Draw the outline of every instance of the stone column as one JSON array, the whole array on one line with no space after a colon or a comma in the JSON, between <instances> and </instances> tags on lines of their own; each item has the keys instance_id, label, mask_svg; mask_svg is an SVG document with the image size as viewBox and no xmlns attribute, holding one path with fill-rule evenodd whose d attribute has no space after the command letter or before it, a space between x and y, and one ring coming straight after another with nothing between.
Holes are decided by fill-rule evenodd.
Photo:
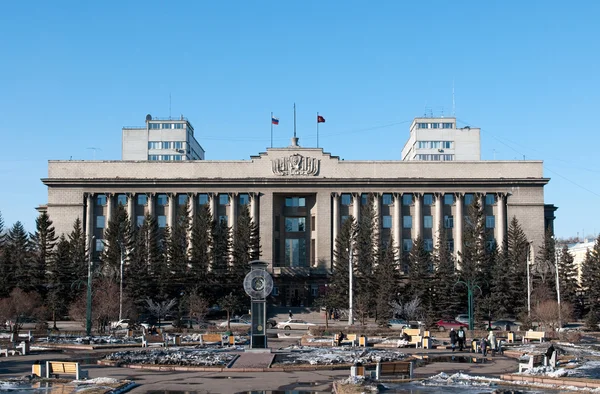
<instances>
[{"instance_id":1,"label":"stone column","mask_svg":"<svg viewBox=\"0 0 600 394\"><path fill-rule=\"evenodd\" d=\"M359 193L352 193L353 201L353 216L354 218L356 223L358 224L360 218L360 214L361 194Z\"/></svg>"},{"instance_id":2,"label":"stone column","mask_svg":"<svg viewBox=\"0 0 600 394\"><path fill-rule=\"evenodd\" d=\"M443 201L444 197L443 193L434 193L434 200L435 198L434 207L435 213L433 216L433 227L434 225L433 232L434 236L433 237L434 247L439 244L440 238L440 228L443 224Z\"/></svg>"},{"instance_id":3,"label":"stone column","mask_svg":"<svg viewBox=\"0 0 600 394\"><path fill-rule=\"evenodd\" d=\"M148 204L147 202L148 208L148 212L149 216L155 219L156 218L155 199L155 193L151 192L152 193L147 193L147 198Z\"/></svg>"},{"instance_id":4,"label":"stone column","mask_svg":"<svg viewBox=\"0 0 600 394\"><path fill-rule=\"evenodd\" d=\"M373 193L373 206L375 223L374 224L375 231L374 232L374 250L375 256L379 256L379 250L381 243L381 198L380 193Z\"/></svg>"},{"instance_id":5,"label":"stone column","mask_svg":"<svg viewBox=\"0 0 600 394\"><path fill-rule=\"evenodd\" d=\"M250 192L252 193L248 193L250 200L250 214L253 222L257 225L258 225L259 221L259 215L258 211L259 203L258 198L259 200L259 193L257 192Z\"/></svg>"},{"instance_id":6,"label":"stone column","mask_svg":"<svg viewBox=\"0 0 600 394\"><path fill-rule=\"evenodd\" d=\"M228 221L228 225L231 229L232 235L232 242L237 226L237 210L238 212L237 199L238 193L229 193L229 202Z\"/></svg>"},{"instance_id":7,"label":"stone column","mask_svg":"<svg viewBox=\"0 0 600 394\"><path fill-rule=\"evenodd\" d=\"M134 193L127 193L127 211L129 218L131 224L133 228L137 227L137 219L135 213L135 202L136 194Z\"/></svg>"},{"instance_id":8,"label":"stone column","mask_svg":"<svg viewBox=\"0 0 600 394\"><path fill-rule=\"evenodd\" d=\"M507 222L506 211L507 197L507 193L497 193L497 213L496 238L497 242L500 249L505 249Z\"/></svg>"},{"instance_id":9,"label":"stone column","mask_svg":"<svg viewBox=\"0 0 600 394\"><path fill-rule=\"evenodd\" d=\"M197 193L191 192L192 193L188 193L188 210L189 216L190 228L192 227L196 218L197 212L197 200L198 196Z\"/></svg>"},{"instance_id":10,"label":"stone column","mask_svg":"<svg viewBox=\"0 0 600 394\"><path fill-rule=\"evenodd\" d=\"M456 217L454 223L454 245L456 260L456 268L460 268L459 254L462 253L463 245L463 232L464 210L464 193L455 193L456 198L455 201L456 206L455 215Z\"/></svg>"},{"instance_id":11,"label":"stone column","mask_svg":"<svg viewBox=\"0 0 600 394\"><path fill-rule=\"evenodd\" d=\"M85 221L86 227L86 247L89 247L91 252L95 252L95 245L92 245L92 238L94 234L94 193L87 193L86 198L86 223Z\"/></svg>"},{"instance_id":12,"label":"stone column","mask_svg":"<svg viewBox=\"0 0 600 394\"><path fill-rule=\"evenodd\" d=\"M105 193L107 202L107 210L105 222L105 228L106 230L109 226L114 216L114 210L115 212L114 205L114 194L110 193Z\"/></svg>"},{"instance_id":13,"label":"stone column","mask_svg":"<svg viewBox=\"0 0 600 394\"><path fill-rule=\"evenodd\" d=\"M422 235L423 221L422 207L423 203L423 193L414 193L414 201L415 209L414 213L413 230L412 238L415 239Z\"/></svg>"},{"instance_id":14,"label":"stone column","mask_svg":"<svg viewBox=\"0 0 600 394\"><path fill-rule=\"evenodd\" d=\"M331 194L333 201L332 226L333 230L333 240L332 238L333 245L334 255L335 257L336 245L337 247L336 240L338 236L340 228L340 216L339 212L340 206L340 194L335 192Z\"/></svg>"},{"instance_id":15,"label":"stone column","mask_svg":"<svg viewBox=\"0 0 600 394\"><path fill-rule=\"evenodd\" d=\"M178 196L174 193L167 193L168 203L167 220L167 224L172 230L173 226L175 213L175 208L177 197Z\"/></svg>"},{"instance_id":16,"label":"stone column","mask_svg":"<svg viewBox=\"0 0 600 394\"><path fill-rule=\"evenodd\" d=\"M393 231L394 247L397 248L397 257L399 258L402 253L402 241L401 236L402 228L401 217L401 213L402 193L393 193L394 200L393 213Z\"/></svg>"}]
</instances>

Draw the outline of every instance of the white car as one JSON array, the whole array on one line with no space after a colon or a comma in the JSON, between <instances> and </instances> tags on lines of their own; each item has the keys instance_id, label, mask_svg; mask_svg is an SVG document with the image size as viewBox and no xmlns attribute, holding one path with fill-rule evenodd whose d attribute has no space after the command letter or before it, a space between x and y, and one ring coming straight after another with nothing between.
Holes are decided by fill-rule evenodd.
<instances>
[{"instance_id":1,"label":"white car","mask_svg":"<svg viewBox=\"0 0 600 394\"><path fill-rule=\"evenodd\" d=\"M122 320L111 322L110 325L111 329L115 329L117 330L124 329L128 329L130 325L132 323L130 319L120 319Z\"/></svg>"},{"instance_id":2,"label":"white car","mask_svg":"<svg viewBox=\"0 0 600 394\"><path fill-rule=\"evenodd\" d=\"M461 314L457 316L456 316L455 320L461 323L468 324L469 324L469 315L467 314Z\"/></svg>"},{"instance_id":3,"label":"white car","mask_svg":"<svg viewBox=\"0 0 600 394\"><path fill-rule=\"evenodd\" d=\"M230 321L230 327L250 327L251 323L245 320L237 318L231 318ZM225 321L221 323L220 322L219 327L224 327L224 328L228 327L227 321Z\"/></svg>"},{"instance_id":4,"label":"white car","mask_svg":"<svg viewBox=\"0 0 600 394\"><path fill-rule=\"evenodd\" d=\"M290 319L288 320L283 322L279 322L276 326L277 329L291 330L292 329L306 330L312 326L316 326L316 324L310 323L303 320L294 319Z\"/></svg>"}]
</instances>

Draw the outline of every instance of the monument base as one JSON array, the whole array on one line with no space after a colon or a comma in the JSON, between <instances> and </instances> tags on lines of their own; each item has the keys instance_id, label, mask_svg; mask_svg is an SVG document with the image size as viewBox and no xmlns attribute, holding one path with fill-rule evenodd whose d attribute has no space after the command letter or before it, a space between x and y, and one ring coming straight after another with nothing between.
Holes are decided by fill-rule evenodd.
<instances>
[{"instance_id":1,"label":"monument base","mask_svg":"<svg viewBox=\"0 0 600 394\"><path fill-rule=\"evenodd\" d=\"M246 348L244 351L248 353L271 353L271 349L269 348Z\"/></svg>"}]
</instances>

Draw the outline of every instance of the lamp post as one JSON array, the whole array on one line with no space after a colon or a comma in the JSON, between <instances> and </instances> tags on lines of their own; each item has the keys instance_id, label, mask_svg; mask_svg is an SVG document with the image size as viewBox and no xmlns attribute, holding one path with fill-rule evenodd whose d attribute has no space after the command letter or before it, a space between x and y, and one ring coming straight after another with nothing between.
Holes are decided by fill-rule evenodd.
<instances>
[{"instance_id":1,"label":"lamp post","mask_svg":"<svg viewBox=\"0 0 600 394\"><path fill-rule=\"evenodd\" d=\"M349 255L349 306L348 321L348 325L353 325L354 320L353 317L353 252L352 247L353 237L350 238Z\"/></svg>"},{"instance_id":2,"label":"lamp post","mask_svg":"<svg viewBox=\"0 0 600 394\"><path fill-rule=\"evenodd\" d=\"M527 258L527 294L528 316L530 319L531 315L531 288L530 267L531 262L533 259L533 252L532 245L533 241L529 242L528 241Z\"/></svg>"},{"instance_id":3,"label":"lamp post","mask_svg":"<svg viewBox=\"0 0 600 394\"><path fill-rule=\"evenodd\" d=\"M86 316L86 336L91 336L92 318L92 255L93 253L92 246L95 236L91 236L89 247L88 266L88 274L87 293Z\"/></svg>"},{"instance_id":4,"label":"lamp post","mask_svg":"<svg viewBox=\"0 0 600 394\"><path fill-rule=\"evenodd\" d=\"M554 236L552 238L553 240L555 252L555 260L556 282L557 301L558 305L558 312L559 328L563 327L562 326L562 316L561 305L560 290L559 267L559 254L558 250L556 246L556 242Z\"/></svg>"},{"instance_id":5,"label":"lamp post","mask_svg":"<svg viewBox=\"0 0 600 394\"><path fill-rule=\"evenodd\" d=\"M468 295L468 307L469 329L470 331L474 330L474 309L473 290L477 289L481 290L480 286L475 283L475 281L471 281L470 279L465 281L456 281L455 286L458 284L462 284L467 287Z\"/></svg>"},{"instance_id":6,"label":"lamp post","mask_svg":"<svg viewBox=\"0 0 600 394\"><path fill-rule=\"evenodd\" d=\"M123 276L124 262L123 253L122 242L121 245L121 251L120 255L121 259L120 260L120 285L119 306L119 321L122 320L122 314L123 286Z\"/></svg>"}]
</instances>

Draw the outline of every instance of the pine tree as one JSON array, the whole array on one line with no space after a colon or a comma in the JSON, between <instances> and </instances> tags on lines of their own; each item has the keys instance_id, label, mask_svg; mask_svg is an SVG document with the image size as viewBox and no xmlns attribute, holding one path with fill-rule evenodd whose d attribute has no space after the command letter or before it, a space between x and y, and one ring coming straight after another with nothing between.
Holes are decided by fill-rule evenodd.
<instances>
[{"instance_id":1,"label":"pine tree","mask_svg":"<svg viewBox=\"0 0 600 394\"><path fill-rule=\"evenodd\" d=\"M6 236L5 254L6 258L6 268L3 274L3 278L6 284L3 288L4 292L8 295L16 286L23 290L33 288L30 286L29 269L30 253L28 236L21 222L17 221L8 232Z\"/></svg>"},{"instance_id":2,"label":"pine tree","mask_svg":"<svg viewBox=\"0 0 600 394\"><path fill-rule=\"evenodd\" d=\"M596 319L600 318L600 286L598 285L600 282L600 236L598 236L593 249L587 251L584 261L582 265L581 274L582 290L584 294L586 305L590 313L594 315Z\"/></svg>"},{"instance_id":3,"label":"pine tree","mask_svg":"<svg viewBox=\"0 0 600 394\"><path fill-rule=\"evenodd\" d=\"M561 252L559 260L559 279L561 300L570 303L573 307L574 313L576 318L580 318L583 317L583 306L578 295L579 291L578 274L577 268L574 262L574 258L569 251L567 245L564 245Z\"/></svg>"},{"instance_id":4,"label":"pine tree","mask_svg":"<svg viewBox=\"0 0 600 394\"><path fill-rule=\"evenodd\" d=\"M517 219L513 216L508 228L507 235L507 256L509 267L506 276L510 286L510 292L513 302L512 309L514 314L527 310L527 265L529 250L529 242Z\"/></svg>"},{"instance_id":5,"label":"pine tree","mask_svg":"<svg viewBox=\"0 0 600 394\"><path fill-rule=\"evenodd\" d=\"M375 256L374 250L375 244L375 217L373 205L374 203L373 195L369 193L367 203L361 207L361 214L358 222L355 240L355 254L356 276L355 280L356 286L356 291L355 293L357 300L361 297L363 309L367 311L372 310L375 304L375 297L376 293L372 290L375 288L374 278Z\"/></svg>"},{"instance_id":6,"label":"pine tree","mask_svg":"<svg viewBox=\"0 0 600 394\"><path fill-rule=\"evenodd\" d=\"M9 297L9 276L11 271L11 267L7 259L8 257L6 251L6 236L4 226L4 221L0 211L0 298Z\"/></svg>"},{"instance_id":7,"label":"pine tree","mask_svg":"<svg viewBox=\"0 0 600 394\"><path fill-rule=\"evenodd\" d=\"M391 305L392 301L397 301L397 292L399 280L399 274L398 265L396 259L396 251L393 245L393 239L391 235L387 245L380 253L379 263L375 270L376 296L376 306L377 318L380 324L386 324L388 320L393 317L393 311Z\"/></svg>"},{"instance_id":8,"label":"pine tree","mask_svg":"<svg viewBox=\"0 0 600 394\"><path fill-rule=\"evenodd\" d=\"M417 298L421 301L421 306L427 315L433 315L432 285L433 263L430 253L425 248L424 239L420 236L413 240L413 244L408 256L409 268L408 277L409 281L408 286L408 291L405 295L405 302Z\"/></svg>"},{"instance_id":9,"label":"pine tree","mask_svg":"<svg viewBox=\"0 0 600 394\"><path fill-rule=\"evenodd\" d=\"M351 249L352 235L356 230L356 226L353 218L349 217L342 225L338 235L335 240L336 248L334 254L334 260L328 294L330 306L336 309L348 309L349 305L349 252Z\"/></svg>"},{"instance_id":10,"label":"pine tree","mask_svg":"<svg viewBox=\"0 0 600 394\"><path fill-rule=\"evenodd\" d=\"M463 249L460 255L460 267L459 276L463 281L474 283L481 286L482 278L482 267L486 260L486 253L485 242L486 238L485 223L485 219L482 208L479 201L479 198L475 197L472 203L468 208L468 213L463 234Z\"/></svg>"},{"instance_id":11,"label":"pine tree","mask_svg":"<svg viewBox=\"0 0 600 394\"><path fill-rule=\"evenodd\" d=\"M232 263L230 267L229 274L230 279L229 282L230 286L229 291L234 293L243 292L243 279L250 270L249 262L252 261L253 254L252 247L252 237L253 223L251 219L249 210L247 204L241 208L237 221L233 244L232 259Z\"/></svg>"},{"instance_id":12,"label":"pine tree","mask_svg":"<svg viewBox=\"0 0 600 394\"><path fill-rule=\"evenodd\" d=\"M133 230L133 249L130 255L129 263L125 270L124 285L128 293L131 297L135 306L138 311L142 311L146 304L145 300L153 297L153 284L151 272L150 251L153 244L156 244L157 240L152 238L153 234L156 238L157 234L151 231L152 221L148 215L142 224L139 228Z\"/></svg>"},{"instance_id":13,"label":"pine tree","mask_svg":"<svg viewBox=\"0 0 600 394\"><path fill-rule=\"evenodd\" d=\"M533 288L540 293L544 294L556 300L556 259L555 242L551 231L548 228L545 233L544 241L535 255L535 264L532 268L532 278ZM541 292L539 291L540 287L545 289ZM539 303L547 300L537 300Z\"/></svg>"},{"instance_id":14,"label":"pine tree","mask_svg":"<svg viewBox=\"0 0 600 394\"><path fill-rule=\"evenodd\" d=\"M48 290L46 300L46 304L52 314L53 326L56 330L56 321L67 312L70 290L71 280L71 246L63 233L59 239L52 259L48 261L47 270L47 282Z\"/></svg>"},{"instance_id":15,"label":"pine tree","mask_svg":"<svg viewBox=\"0 0 600 394\"><path fill-rule=\"evenodd\" d=\"M185 279L188 273L188 242L189 214L187 206L182 206L178 211L172 227L170 228L169 237L167 241L167 249L171 280L171 285L170 294L175 297L184 290L186 280Z\"/></svg>"},{"instance_id":16,"label":"pine tree","mask_svg":"<svg viewBox=\"0 0 600 394\"><path fill-rule=\"evenodd\" d=\"M496 317L516 315L516 312L513 298L511 292L512 285L510 280L507 280L506 273L509 273L511 264L506 250L500 251L495 250L494 255L495 253L493 271L490 277L490 293L491 299L494 305Z\"/></svg>"},{"instance_id":17,"label":"pine tree","mask_svg":"<svg viewBox=\"0 0 600 394\"><path fill-rule=\"evenodd\" d=\"M31 261L30 266L29 283L28 288L24 288L25 291L34 290L45 300L46 294L46 276L47 266L52 264L54 249L57 239L52 222L46 212L42 212L36 220L36 232L30 236Z\"/></svg>"},{"instance_id":18,"label":"pine tree","mask_svg":"<svg viewBox=\"0 0 600 394\"><path fill-rule=\"evenodd\" d=\"M231 230L224 219L213 223L212 240L213 240L211 270L211 283L214 285L213 300L220 299L227 294L228 284L227 280L229 269L230 256L229 256L232 244L231 235Z\"/></svg>"},{"instance_id":19,"label":"pine tree","mask_svg":"<svg viewBox=\"0 0 600 394\"><path fill-rule=\"evenodd\" d=\"M115 215L109 223L104 235L105 246L101 256L103 274L107 278L117 283L120 279L121 265L122 261L125 266L131 249L131 224L126 211L125 207L119 204L117 207Z\"/></svg>"},{"instance_id":20,"label":"pine tree","mask_svg":"<svg viewBox=\"0 0 600 394\"><path fill-rule=\"evenodd\" d=\"M87 245L85 234L83 230L81 221L78 216L73 224L73 228L68 237L70 254L70 271L71 273L69 285L69 294L68 298L69 302L73 302L80 293L80 289L86 286L87 281L89 258L89 249L93 245Z\"/></svg>"},{"instance_id":21,"label":"pine tree","mask_svg":"<svg viewBox=\"0 0 600 394\"><path fill-rule=\"evenodd\" d=\"M193 223L191 231L191 246L189 254L190 269L190 273L188 277L190 282L190 287L196 287L202 296L208 296L210 291L208 274L211 263L211 253L212 241L211 234L213 225L210 211L207 205L202 205L198 211L196 218Z\"/></svg>"},{"instance_id":22,"label":"pine tree","mask_svg":"<svg viewBox=\"0 0 600 394\"><path fill-rule=\"evenodd\" d=\"M169 226L167 226L159 231L158 246L158 251L157 259L154 263L152 268L152 278L155 289L155 297L152 299L163 301L167 301L173 298L173 294L171 293L172 285L171 281L172 279L172 273L169 264L168 246L171 235L171 230Z\"/></svg>"},{"instance_id":23,"label":"pine tree","mask_svg":"<svg viewBox=\"0 0 600 394\"><path fill-rule=\"evenodd\" d=\"M435 300L435 311L434 316L438 316L444 318L454 318L461 310L455 287L457 279L454 256L448 245L446 230L443 225L440 225L438 242L435 246L432 258L434 263L435 270L434 275L432 296Z\"/></svg>"}]
</instances>

